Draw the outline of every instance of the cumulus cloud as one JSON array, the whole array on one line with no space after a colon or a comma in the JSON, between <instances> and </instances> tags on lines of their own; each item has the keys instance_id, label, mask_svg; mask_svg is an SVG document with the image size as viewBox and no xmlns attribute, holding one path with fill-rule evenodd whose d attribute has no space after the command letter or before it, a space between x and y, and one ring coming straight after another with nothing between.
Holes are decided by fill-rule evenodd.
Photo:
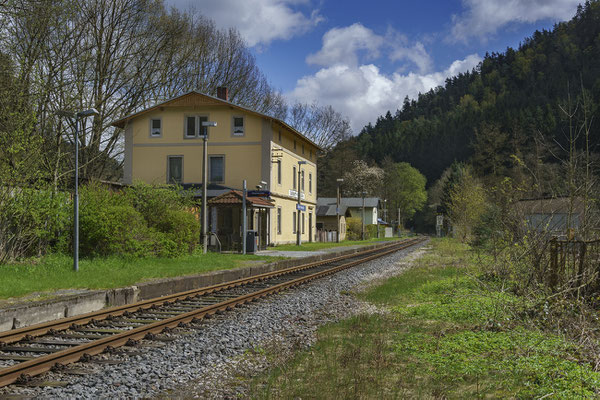
<instances>
[{"instance_id":1,"label":"cumulus cloud","mask_svg":"<svg viewBox=\"0 0 600 400\"><path fill-rule=\"evenodd\" d=\"M193 0L168 0L166 4L182 9L191 8L214 20L219 28L234 28L238 30L249 46L267 45L274 40L281 39L285 40L305 33L321 22L323 18L316 9L307 14L298 10L299 6L310 7L310 0L203 0L199 5Z\"/></svg>"},{"instance_id":2,"label":"cumulus cloud","mask_svg":"<svg viewBox=\"0 0 600 400\"><path fill-rule=\"evenodd\" d=\"M569 19L574 15L577 6L582 0L461 0L466 11L460 15L453 15L450 41L465 41L473 36L483 38L495 33L502 27L514 22L521 23L530 23L548 19L560 21Z\"/></svg>"},{"instance_id":3,"label":"cumulus cloud","mask_svg":"<svg viewBox=\"0 0 600 400\"><path fill-rule=\"evenodd\" d=\"M370 64L357 66L337 64L320 70L313 75L304 77L298 80L295 89L287 95L294 100L305 102L317 101L321 104L330 104L338 111L349 117L353 130L356 134L369 122L374 122L377 117L389 110L394 111L401 107L405 97L414 98L420 93L424 93L437 86L443 85L446 78L472 69L477 66L481 59L477 54L472 54L461 60L454 61L446 70L424 74L410 72L405 74L395 73L389 75L382 73L376 65Z\"/></svg>"},{"instance_id":4,"label":"cumulus cloud","mask_svg":"<svg viewBox=\"0 0 600 400\"><path fill-rule=\"evenodd\" d=\"M369 58L377 58L379 55L379 49L384 42L384 38L376 34L358 22L350 26L342 28L334 28L325 33L322 40L322 47L317 53L308 55L306 59L307 63L324 66L329 66L337 64L346 65L357 65L358 61L357 51L365 50Z\"/></svg>"}]
</instances>

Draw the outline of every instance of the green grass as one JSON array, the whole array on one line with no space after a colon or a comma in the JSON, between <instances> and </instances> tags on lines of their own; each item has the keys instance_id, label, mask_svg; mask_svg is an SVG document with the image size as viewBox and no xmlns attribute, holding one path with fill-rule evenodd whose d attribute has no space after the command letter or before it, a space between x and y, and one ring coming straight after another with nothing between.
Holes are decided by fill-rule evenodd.
<instances>
[{"instance_id":1,"label":"green grass","mask_svg":"<svg viewBox=\"0 0 600 400\"><path fill-rule=\"evenodd\" d=\"M105 289L121 287L131 285L152 279L197 274L211 271L237 268L252 263L268 262L282 258L250 255L209 253L205 254L200 253L171 259L159 258L131 259L116 257L85 259L80 260L79 272L73 272L72 257L64 255L51 255L40 259L33 263L0 265L0 298L6 298L22 296L36 292L41 292L48 294L57 290L74 288Z\"/></svg>"},{"instance_id":2,"label":"green grass","mask_svg":"<svg viewBox=\"0 0 600 400\"><path fill-rule=\"evenodd\" d=\"M479 271L469 248L448 240L434 240L433 251L420 258L414 268L358 296L385 307L391 312L380 315L363 315L322 327L318 332L318 340L315 346L253 381L252 398L356 398L360 399L387 398L461 399L466 398L508 398L531 399L544 397L553 399L596 398L600 395L600 377L580 354L576 345L559 336L527 328L514 317L511 305L523 300L496 287L492 283L479 281Z\"/></svg>"},{"instance_id":3,"label":"green grass","mask_svg":"<svg viewBox=\"0 0 600 400\"><path fill-rule=\"evenodd\" d=\"M339 243L333 242L320 242L304 243L299 246L292 244L279 245L270 249L274 250L291 251L312 251L343 246L362 245L368 245L373 244L377 242L386 241L399 240L399 237L393 237L391 238L374 238L362 241L360 240L353 241L347 240Z\"/></svg>"}]
</instances>

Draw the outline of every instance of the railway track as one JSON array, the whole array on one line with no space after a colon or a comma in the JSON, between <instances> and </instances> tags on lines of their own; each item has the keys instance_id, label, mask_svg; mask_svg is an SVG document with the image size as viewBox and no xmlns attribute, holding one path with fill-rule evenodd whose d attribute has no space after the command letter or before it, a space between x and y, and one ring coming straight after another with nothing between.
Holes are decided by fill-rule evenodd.
<instances>
[{"instance_id":1,"label":"railway track","mask_svg":"<svg viewBox=\"0 0 600 400\"><path fill-rule=\"evenodd\" d=\"M105 309L95 312L5 332L0 332L0 387L17 382L23 382L54 367L72 363L120 346L129 345L140 339L158 339L157 334L169 329L200 320L275 293L412 246L425 239L416 238L397 242L378 248L246 278L127 305Z\"/></svg>"}]
</instances>

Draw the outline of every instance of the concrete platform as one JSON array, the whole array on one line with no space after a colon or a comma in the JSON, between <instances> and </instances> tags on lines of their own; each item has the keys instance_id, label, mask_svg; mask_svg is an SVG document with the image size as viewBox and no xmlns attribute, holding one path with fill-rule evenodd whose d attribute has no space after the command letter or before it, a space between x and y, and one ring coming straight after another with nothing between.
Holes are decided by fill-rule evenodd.
<instances>
[{"instance_id":1,"label":"concrete platform","mask_svg":"<svg viewBox=\"0 0 600 400\"><path fill-rule=\"evenodd\" d=\"M390 242L379 242L371 245L361 246L345 246L311 252L303 252L268 250L257 253L263 255L282 256L291 258L270 263L248 266L229 270L215 271L204 274L160 279L144 282L134 286L105 290L81 290L67 289L52 293L53 297L45 300L31 300L30 295L24 298L3 300L0 304L0 331L6 331L58 319L87 313L99 310L105 307L119 306L154 298L243 278L348 254L363 250L380 247Z\"/></svg>"}]
</instances>

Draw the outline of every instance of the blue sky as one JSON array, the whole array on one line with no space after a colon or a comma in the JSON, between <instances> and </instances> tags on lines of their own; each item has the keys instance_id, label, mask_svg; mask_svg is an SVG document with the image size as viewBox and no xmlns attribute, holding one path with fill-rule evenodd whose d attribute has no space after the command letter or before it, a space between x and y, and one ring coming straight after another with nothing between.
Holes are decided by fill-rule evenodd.
<instances>
[{"instance_id":1,"label":"blue sky","mask_svg":"<svg viewBox=\"0 0 600 400\"><path fill-rule=\"evenodd\" d=\"M272 84L292 102L297 101L330 105L349 118L355 134L368 122L374 122L378 116L400 108L405 95L413 98L444 82L447 77L473 69L487 52L502 52L509 46L514 47L537 29L551 29L555 22L571 19L580 0L421 0L372 1L289 0L166 0L167 4L186 10L190 8L214 20L218 27L238 29L255 55L258 65Z\"/></svg>"}]
</instances>

